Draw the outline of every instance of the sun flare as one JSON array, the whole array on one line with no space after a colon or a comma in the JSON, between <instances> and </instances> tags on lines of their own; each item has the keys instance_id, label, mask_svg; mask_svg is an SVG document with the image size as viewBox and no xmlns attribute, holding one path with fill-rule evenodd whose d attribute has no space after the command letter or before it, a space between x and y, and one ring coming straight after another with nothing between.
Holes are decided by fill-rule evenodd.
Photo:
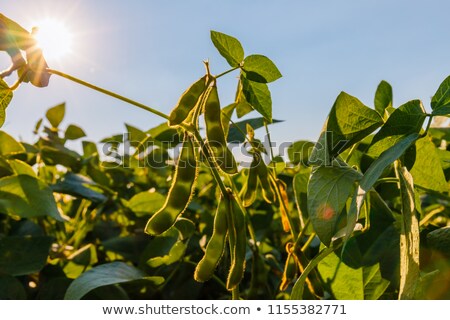
<instances>
[{"instance_id":1,"label":"sun flare","mask_svg":"<svg viewBox=\"0 0 450 320\"><path fill-rule=\"evenodd\" d=\"M38 46L42 49L45 56L48 60L58 60L71 53L73 36L64 23L60 21L52 19L47 19L36 23L35 26L38 28L34 38L37 40Z\"/></svg>"}]
</instances>

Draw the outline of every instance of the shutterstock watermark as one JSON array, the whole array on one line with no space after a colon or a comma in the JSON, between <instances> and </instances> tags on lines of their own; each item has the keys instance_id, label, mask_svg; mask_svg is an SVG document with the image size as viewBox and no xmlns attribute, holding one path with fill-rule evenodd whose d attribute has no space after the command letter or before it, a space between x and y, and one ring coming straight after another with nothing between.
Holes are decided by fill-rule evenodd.
<instances>
[{"instance_id":1,"label":"shutterstock watermark","mask_svg":"<svg viewBox=\"0 0 450 320\"><path fill-rule=\"evenodd\" d=\"M349 140L333 141L333 132L323 132L317 143L307 143L295 146L293 141L270 141L267 135L263 136L263 140L258 140L258 146L263 146L255 149L255 145L248 142L232 141L226 146L231 150L234 157L242 168L248 168L258 161L270 162L273 155L289 163L289 157L296 160L296 165L306 166L310 165L319 166L339 165L339 163L333 163L334 157L347 148ZM138 167L163 168L172 165L176 161L183 147L183 141L175 140L160 141L149 138L145 141L134 140L130 133L124 133L119 140L117 135L114 140L104 141L100 147L101 159L108 164L108 168L120 167L127 168ZM200 144L196 141L197 159L206 165L217 162L230 163L226 158L217 158L213 149L223 147L216 141L207 141L202 148L209 148L210 159L205 159L205 152L202 152ZM184 163L177 164L183 166L195 165L195 163ZM226 157L229 153L221 152L222 157Z\"/></svg>"}]
</instances>

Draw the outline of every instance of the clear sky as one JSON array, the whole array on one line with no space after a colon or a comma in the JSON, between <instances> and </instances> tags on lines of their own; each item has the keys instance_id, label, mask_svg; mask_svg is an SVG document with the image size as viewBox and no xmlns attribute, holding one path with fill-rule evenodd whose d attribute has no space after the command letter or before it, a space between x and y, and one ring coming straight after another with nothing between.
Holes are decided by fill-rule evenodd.
<instances>
[{"instance_id":1,"label":"clear sky","mask_svg":"<svg viewBox=\"0 0 450 320\"><path fill-rule=\"evenodd\" d=\"M428 109L430 99L442 80L450 74L450 49L448 17L450 0L415 1L411 0L362 0L230 1L174 0L170 1L104 0L17 0L2 2L0 11L28 28L36 21L49 17L62 20L74 34L73 52L59 61L48 61L50 66L122 94L167 113L171 110L181 93L205 72L201 60L209 59L214 74L228 69L223 59L216 51L209 39L209 29L231 34L241 40L247 54L260 53L268 56L276 63L283 75L281 79L271 85L274 118L287 121L272 126L273 140L280 142L304 139L316 139L329 110L340 91L345 91L372 107L376 85L383 79L391 83L394 89L394 102L397 106L411 99L420 98ZM40 89L27 84L19 88L7 112L7 120L2 130L29 140L35 123L47 108L65 101L67 105L67 116L63 125L74 123L83 127L91 139L98 140L108 135L123 132L125 122L146 130L162 122L160 118L67 81L53 76L48 88ZM233 101L236 82L235 74L220 80L219 89L223 106ZM9 65L8 55L0 53L1 69Z\"/></svg>"}]
</instances>

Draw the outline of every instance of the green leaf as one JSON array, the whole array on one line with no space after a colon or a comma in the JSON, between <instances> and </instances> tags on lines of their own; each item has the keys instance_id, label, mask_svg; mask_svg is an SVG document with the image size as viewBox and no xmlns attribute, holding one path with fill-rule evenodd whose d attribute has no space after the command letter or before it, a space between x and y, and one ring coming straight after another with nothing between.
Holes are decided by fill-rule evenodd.
<instances>
[{"instance_id":1,"label":"green leaf","mask_svg":"<svg viewBox=\"0 0 450 320\"><path fill-rule=\"evenodd\" d=\"M95 202L105 202L107 199L107 197L101 193L92 189L92 187L96 187L96 183L89 178L84 176L80 174L76 174L68 172L61 180L51 186L52 190L55 192L72 195L72 196L79 197Z\"/></svg>"},{"instance_id":2,"label":"green leaf","mask_svg":"<svg viewBox=\"0 0 450 320\"><path fill-rule=\"evenodd\" d=\"M6 109L11 101L13 97L13 93L10 89L7 83L2 79L0 79L0 128L2 127L5 121L6 117Z\"/></svg>"},{"instance_id":3,"label":"green leaf","mask_svg":"<svg viewBox=\"0 0 450 320\"><path fill-rule=\"evenodd\" d=\"M174 263L178 261L183 257L185 252L187 248L187 244L182 241L177 241L166 255L157 257L154 257L148 260L147 263L150 267L155 268L159 267L163 265L169 265Z\"/></svg>"},{"instance_id":4,"label":"green leaf","mask_svg":"<svg viewBox=\"0 0 450 320\"><path fill-rule=\"evenodd\" d=\"M44 160L45 164L53 166L59 164L71 168L77 168L80 164L80 160L81 156L74 151L64 147L60 146L56 147L44 146L41 150L42 159Z\"/></svg>"},{"instance_id":5,"label":"green leaf","mask_svg":"<svg viewBox=\"0 0 450 320\"><path fill-rule=\"evenodd\" d=\"M329 246L333 237L338 230L338 223L348 198L354 189L355 182L361 179L362 175L351 167L345 166L341 166L334 161L333 166L328 166L319 167L313 170L308 185L308 211L311 222L320 240L327 246Z\"/></svg>"},{"instance_id":6,"label":"green leaf","mask_svg":"<svg viewBox=\"0 0 450 320\"><path fill-rule=\"evenodd\" d=\"M125 124L127 132L126 141L128 141L131 146L135 147L139 146L142 142L148 139L148 135L143 131L131 125L127 124Z\"/></svg>"},{"instance_id":7,"label":"green leaf","mask_svg":"<svg viewBox=\"0 0 450 320\"><path fill-rule=\"evenodd\" d=\"M243 68L245 72L245 77L249 80L262 83L267 83L272 82L282 77L281 73L276 66L270 59L265 56L261 55L250 55L245 58Z\"/></svg>"},{"instance_id":8,"label":"green leaf","mask_svg":"<svg viewBox=\"0 0 450 320\"><path fill-rule=\"evenodd\" d=\"M151 215L157 211L164 205L165 201L165 196L157 192L153 192L145 191L135 195L130 199L128 203L128 207L139 217Z\"/></svg>"},{"instance_id":9,"label":"green leaf","mask_svg":"<svg viewBox=\"0 0 450 320\"><path fill-rule=\"evenodd\" d=\"M330 112L327 122L326 130L333 133L330 140L326 142L332 156L337 155L355 143L358 142L378 128L383 122L383 120L377 112L367 107L360 101L356 98L342 91L337 98Z\"/></svg>"},{"instance_id":10,"label":"green leaf","mask_svg":"<svg viewBox=\"0 0 450 320\"><path fill-rule=\"evenodd\" d=\"M245 136L247 124L251 125L255 130L264 126L264 118L253 118L251 119L245 120L231 124L229 129L228 138L227 142L232 143L243 143L245 140ZM278 122L283 122L283 120L278 120L274 119L271 124L280 123Z\"/></svg>"},{"instance_id":11,"label":"green leaf","mask_svg":"<svg viewBox=\"0 0 450 320\"><path fill-rule=\"evenodd\" d=\"M165 279L161 277L147 277L145 273L138 269L121 262L112 262L95 267L83 274L72 282L65 295L64 299L69 300L76 300L80 299L85 295L94 289L108 285L115 284L125 283L137 280L146 279L156 286L160 285Z\"/></svg>"},{"instance_id":12,"label":"green leaf","mask_svg":"<svg viewBox=\"0 0 450 320\"><path fill-rule=\"evenodd\" d=\"M168 123L166 122L165 122L153 128L146 131L155 141L155 142L159 142L161 146L163 146L167 148L175 147L177 145L181 142L177 129L169 127Z\"/></svg>"},{"instance_id":13,"label":"green leaf","mask_svg":"<svg viewBox=\"0 0 450 320\"><path fill-rule=\"evenodd\" d=\"M211 31L211 39L214 45L221 55L224 57L231 67L238 67L244 58L244 51L242 46L240 42L235 38L226 34L215 31Z\"/></svg>"},{"instance_id":14,"label":"green leaf","mask_svg":"<svg viewBox=\"0 0 450 320\"><path fill-rule=\"evenodd\" d=\"M309 218L307 196L308 183L311 173L311 168L309 167L307 168L302 168L294 177L292 184L295 197L295 201L296 205L299 214L300 222L303 229L307 223L306 222ZM311 225L312 224L308 224L307 229L305 234L309 235L314 231Z\"/></svg>"},{"instance_id":15,"label":"green leaf","mask_svg":"<svg viewBox=\"0 0 450 320\"><path fill-rule=\"evenodd\" d=\"M419 137L418 133L412 133L399 141L393 146L381 154L379 158L374 161L367 170L360 181L359 185L355 191L353 197L347 217L347 223L345 240L348 240L352 233L359 218L360 211L365 199L367 192L369 192L387 167L389 166L403 154L410 146L416 142Z\"/></svg>"},{"instance_id":16,"label":"green leaf","mask_svg":"<svg viewBox=\"0 0 450 320\"><path fill-rule=\"evenodd\" d=\"M268 88L267 84L261 83L256 82L248 80L242 76L242 88L246 101L257 111L270 123L272 122L272 105L271 94Z\"/></svg>"},{"instance_id":17,"label":"green leaf","mask_svg":"<svg viewBox=\"0 0 450 320\"><path fill-rule=\"evenodd\" d=\"M15 175L28 175L32 177L37 178L36 173L32 167L26 163L20 160L14 159L10 160L8 160L8 162Z\"/></svg>"},{"instance_id":18,"label":"green leaf","mask_svg":"<svg viewBox=\"0 0 450 320\"><path fill-rule=\"evenodd\" d=\"M387 82L383 80L384 81L381 81L377 88L374 101L375 109L384 119L386 119L388 115L386 113L386 109L392 107L393 107L393 91L391 85Z\"/></svg>"},{"instance_id":19,"label":"green leaf","mask_svg":"<svg viewBox=\"0 0 450 320\"><path fill-rule=\"evenodd\" d=\"M238 118L241 118L254 110L253 108L244 98L236 104L236 113Z\"/></svg>"},{"instance_id":20,"label":"green leaf","mask_svg":"<svg viewBox=\"0 0 450 320\"><path fill-rule=\"evenodd\" d=\"M64 221L57 208L52 191L44 182L28 175L16 175L14 176L8 176L0 179L0 210L1 212L26 218L41 216L50 216L59 221Z\"/></svg>"},{"instance_id":21,"label":"green leaf","mask_svg":"<svg viewBox=\"0 0 450 320\"><path fill-rule=\"evenodd\" d=\"M11 136L3 131L0 131L0 155L2 156L15 155L13 154L25 153L25 149L22 144L18 142Z\"/></svg>"},{"instance_id":22,"label":"green leaf","mask_svg":"<svg viewBox=\"0 0 450 320\"><path fill-rule=\"evenodd\" d=\"M0 238L0 273L5 273L14 276L26 275L38 272L46 265L50 247L53 241L53 237L43 236L25 237L13 236Z\"/></svg>"},{"instance_id":23,"label":"green leaf","mask_svg":"<svg viewBox=\"0 0 450 320\"><path fill-rule=\"evenodd\" d=\"M419 244L420 240L419 225L415 210L415 202L413 178L406 168L407 167L401 167L396 170L400 183L400 191L402 202L402 225L400 237L400 276L399 299L403 300L405 299L409 300L414 298L416 287L420 279L419 258Z\"/></svg>"},{"instance_id":24,"label":"green leaf","mask_svg":"<svg viewBox=\"0 0 450 320\"><path fill-rule=\"evenodd\" d=\"M416 141L416 160L411 170L411 173L414 179L414 184L415 184L427 189L439 192L447 192L448 188L443 170L441 164L440 158L437 152L437 149L431 140L431 136L427 136Z\"/></svg>"},{"instance_id":25,"label":"green leaf","mask_svg":"<svg viewBox=\"0 0 450 320\"><path fill-rule=\"evenodd\" d=\"M86 135L82 128L79 127L75 125L72 124L68 126L65 132L65 139L70 140L76 140L86 136Z\"/></svg>"},{"instance_id":26,"label":"green leaf","mask_svg":"<svg viewBox=\"0 0 450 320\"><path fill-rule=\"evenodd\" d=\"M289 159L294 165L301 164L302 166L306 166L308 165L308 161L315 144L313 142L301 140L295 142L291 145L289 146L288 151L288 155Z\"/></svg>"},{"instance_id":27,"label":"green leaf","mask_svg":"<svg viewBox=\"0 0 450 320\"><path fill-rule=\"evenodd\" d=\"M46 117L52 126L54 128L58 128L59 125L62 121L65 115L65 103L63 103L58 105L47 110L46 115Z\"/></svg>"},{"instance_id":28,"label":"green leaf","mask_svg":"<svg viewBox=\"0 0 450 320\"><path fill-rule=\"evenodd\" d=\"M386 150L394 145L405 136L414 133L418 133L421 131L426 115L420 100L412 100L402 105L393 112L386 122L375 136L369 149L368 154L373 157L376 157Z\"/></svg>"},{"instance_id":29,"label":"green leaf","mask_svg":"<svg viewBox=\"0 0 450 320\"><path fill-rule=\"evenodd\" d=\"M21 282L14 277L9 275L0 275L0 300L26 300L27 298L26 292Z\"/></svg>"},{"instance_id":30,"label":"green leaf","mask_svg":"<svg viewBox=\"0 0 450 320\"><path fill-rule=\"evenodd\" d=\"M433 110L433 115L446 115L450 114L450 76L448 76L440 85L438 89L433 97L431 101L431 107Z\"/></svg>"},{"instance_id":31,"label":"green leaf","mask_svg":"<svg viewBox=\"0 0 450 320\"><path fill-rule=\"evenodd\" d=\"M345 264L336 253L329 255L318 264L318 270L323 280L329 284L331 290L334 296L337 300L376 300L382 295L389 285L389 281L382 278L379 264L361 267L356 269ZM357 255L361 253L357 247L352 252L353 255Z\"/></svg>"}]
</instances>

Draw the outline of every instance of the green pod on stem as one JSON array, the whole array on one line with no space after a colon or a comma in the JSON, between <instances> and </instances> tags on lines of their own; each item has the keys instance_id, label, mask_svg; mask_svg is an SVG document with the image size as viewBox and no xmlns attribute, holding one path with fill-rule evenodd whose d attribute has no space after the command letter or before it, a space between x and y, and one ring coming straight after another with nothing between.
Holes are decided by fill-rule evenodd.
<instances>
[{"instance_id":1,"label":"green pod on stem","mask_svg":"<svg viewBox=\"0 0 450 320\"><path fill-rule=\"evenodd\" d=\"M175 222L178 216L184 212L190 202L192 195L193 194L198 173L198 166L197 159L192 138L188 133L185 133L183 145L178 160L173 178L171 187L163 207L150 218L145 228L145 232L152 235L158 235L169 229Z\"/></svg>"},{"instance_id":2,"label":"green pod on stem","mask_svg":"<svg viewBox=\"0 0 450 320\"><path fill-rule=\"evenodd\" d=\"M247 238L246 231L245 215L231 191L229 194L229 213L228 217L230 250L231 254L231 265L226 283L227 289L231 291L237 287L241 281L244 275L246 261L245 257L246 253Z\"/></svg>"},{"instance_id":3,"label":"green pod on stem","mask_svg":"<svg viewBox=\"0 0 450 320\"><path fill-rule=\"evenodd\" d=\"M207 95L204 107L204 116L206 127L206 134L208 145L212 152L215 162L222 171L228 174L237 174L237 165L233 155L228 148L221 119L221 110L217 87L215 83L207 89L206 95Z\"/></svg>"},{"instance_id":4,"label":"green pod on stem","mask_svg":"<svg viewBox=\"0 0 450 320\"><path fill-rule=\"evenodd\" d=\"M171 112L169 116L169 125L172 126L180 125L182 123L186 120L191 112L195 107L199 101L201 96L205 92L207 84L207 77L206 75L194 83L183 93L174 109Z\"/></svg>"},{"instance_id":5,"label":"green pod on stem","mask_svg":"<svg viewBox=\"0 0 450 320\"><path fill-rule=\"evenodd\" d=\"M226 237L228 229L227 217L230 203L227 199L221 199L219 202L216 214L214 220L214 228L212 236L207 245L204 256L197 265L194 275L194 279L199 282L204 282L208 280L212 277L217 266L223 254L226 243Z\"/></svg>"}]
</instances>

